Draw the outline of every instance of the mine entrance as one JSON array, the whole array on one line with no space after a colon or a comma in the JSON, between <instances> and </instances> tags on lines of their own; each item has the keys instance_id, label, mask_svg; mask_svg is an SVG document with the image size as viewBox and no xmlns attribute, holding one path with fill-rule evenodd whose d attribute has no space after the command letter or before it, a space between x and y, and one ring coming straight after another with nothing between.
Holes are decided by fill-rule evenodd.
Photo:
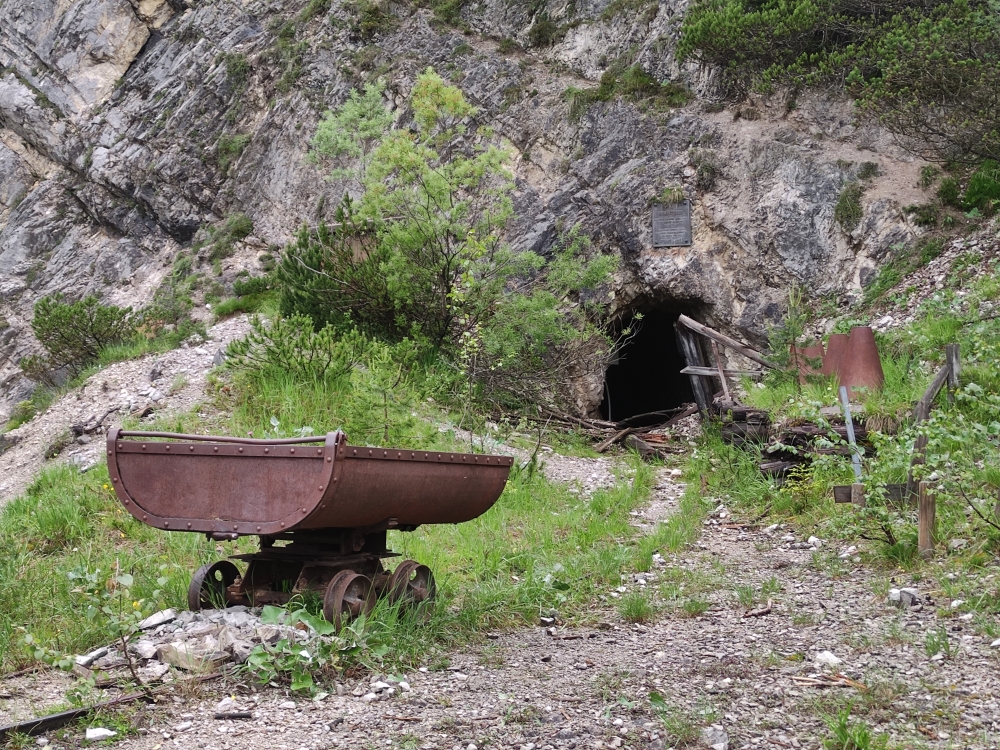
<instances>
[{"instance_id":1,"label":"mine entrance","mask_svg":"<svg viewBox=\"0 0 1000 750\"><path fill-rule=\"evenodd\" d=\"M679 315L688 311L677 309L656 309L643 312L641 320L631 319L624 321L624 326L638 329L619 354L617 362L610 365L606 371L604 394L600 409L603 418L614 421L620 421L630 417L672 409L693 400L689 377L679 372L686 364L678 346L674 326ZM667 418L653 415L638 422L651 424L663 421Z\"/></svg>"}]
</instances>

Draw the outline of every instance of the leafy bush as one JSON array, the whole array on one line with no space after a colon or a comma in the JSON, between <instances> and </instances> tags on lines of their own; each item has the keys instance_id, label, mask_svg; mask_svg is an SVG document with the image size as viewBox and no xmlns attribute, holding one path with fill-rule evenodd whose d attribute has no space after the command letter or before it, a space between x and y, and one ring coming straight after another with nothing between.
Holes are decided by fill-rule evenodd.
<instances>
[{"instance_id":1,"label":"leafy bush","mask_svg":"<svg viewBox=\"0 0 1000 750\"><path fill-rule=\"evenodd\" d=\"M845 185L841 191L834 209L834 218L846 233L853 232L858 226L863 216L863 208L861 202L861 198L864 192L864 186L857 182L850 182Z\"/></svg>"},{"instance_id":2,"label":"leafy bush","mask_svg":"<svg viewBox=\"0 0 1000 750\"><path fill-rule=\"evenodd\" d=\"M131 308L121 308L111 305L103 305L96 296L91 295L75 303L64 302L61 294L42 298L35 303L32 327L35 336L47 352L46 366L50 371L66 367L73 373L79 372L87 365L97 360L103 348L120 343L134 336L136 332L136 320Z\"/></svg>"},{"instance_id":3,"label":"leafy bush","mask_svg":"<svg viewBox=\"0 0 1000 750\"><path fill-rule=\"evenodd\" d=\"M372 41L377 35L384 34L392 29L396 23L396 18L382 7L381 3L368 0L359 0L359 2L353 3L349 6L351 10L357 13L357 20L352 29L361 41L368 42Z\"/></svg>"},{"instance_id":4,"label":"leafy bush","mask_svg":"<svg viewBox=\"0 0 1000 750\"><path fill-rule=\"evenodd\" d=\"M235 251L234 246L236 242L244 239L253 232L253 221L243 213L236 213L231 215L219 226L209 228L208 231L210 248L209 259L213 261L230 257Z\"/></svg>"},{"instance_id":5,"label":"leafy bush","mask_svg":"<svg viewBox=\"0 0 1000 750\"><path fill-rule=\"evenodd\" d=\"M903 208L904 212L912 217L915 224L922 227L931 227L937 225L938 213L938 207L932 204L923 204L919 205L910 205Z\"/></svg>"},{"instance_id":6,"label":"leafy bush","mask_svg":"<svg viewBox=\"0 0 1000 750\"><path fill-rule=\"evenodd\" d=\"M848 0L766 0L749 4L739 0L699 0L685 16L677 57L720 66L733 96L742 96L751 86L767 90L776 84L805 85L824 83L847 86L863 112L906 140L914 151L940 160L973 161L1000 156L1000 129L994 116L996 91L1000 83L1000 38L992 5L964 0L897 0L869 5Z\"/></svg>"},{"instance_id":7,"label":"leafy bush","mask_svg":"<svg viewBox=\"0 0 1000 750\"><path fill-rule=\"evenodd\" d=\"M962 199L961 193L957 179L949 177L941 181L937 193L938 200L945 206L961 208Z\"/></svg>"},{"instance_id":8,"label":"leafy bush","mask_svg":"<svg viewBox=\"0 0 1000 750\"><path fill-rule=\"evenodd\" d=\"M648 101L657 106L664 107L682 107L691 99L692 93L681 85L667 81L659 82L637 64L627 66L619 62L610 66L601 77L599 85L594 88L583 89L571 87L566 90L564 97L570 104L569 118L573 122L577 122L592 103L610 101L618 97L626 98L636 102Z\"/></svg>"},{"instance_id":9,"label":"leafy bush","mask_svg":"<svg viewBox=\"0 0 1000 750\"><path fill-rule=\"evenodd\" d=\"M223 134L219 139L217 147L217 152L219 168L223 174L227 173L230 165L238 159L250 140L250 136L245 134L234 134L236 135Z\"/></svg>"},{"instance_id":10,"label":"leafy bush","mask_svg":"<svg viewBox=\"0 0 1000 750\"><path fill-rule=\"evenodd\" d=\"M237 278L233 283L233 291L236 296L241 297L263 294L271 289L273 280L268 276L260 276L256 277L248 277L244 279Z\"/></svg>"},{"instance_id":11,"label":"leafy bush","mask_svg":"<svg viewBox=\"0 0 1000 750\"><path fill-rule=\"evenodd\" d=\"M986 160L969 179L962 203L966 210L977 209L987 215L991 214L1000 200L1000 167L995 161Z\"/></svg>"},{"instance_id":12,"label":"leafy bush","mask_svg":"<svg viewBox=\"0 0 1000 750\"><path fill-rule=\"evenodd\" d=\"M287 319L279 319L267 324L258 318L251 321L252 332L244 338L232 341L227 349L227 366L237 369L275 370L305 379L338 379L348 375L360 360L369 343L356 329L340 332L328 325L316 332L312 319L305 316L295 315Z\"/></svg>"},{"instance_id":13,"label":"leafy bush","mask_svg":"<svg viewBox=\"0 0 1000 750\"><path fill-rule=\"evenodd\" d=\"M534 252L513 251L502 239L511 210L510 155L490 131L467 134L462 121L477 114L458 90L430 70L420 75L411 97L413 128L394 129L377 84L351 95L343 107L325 117L313 142L318 159L337 163L337 175L351 174L364 191L356 201L346 197L338 207L336 225L302 230L275 270L282 315L309 315L318 331L328 325L344 330L357 326L367 334L391 341L411 339L425 349L442 353L466 375L465 395L546 394L549 399L562 390L566 368L609 355L609 343L600 329L598 305L590 304L615 265L611 259L595 255L584 238L573 235L557 246L550 264Z\"/></svg>"},{"instance_id":14,"label":"leafy bush","mask_svg":"<svg viewBox=\"0 0 1000 750\"><path fill-rule=\"evenodd\" d=\"M559 25L549 19L548 15L543 12L534 22L528 32L528 41L530 47L547 47L558 41L565 32Z\"/></svg>"}]
</instances>

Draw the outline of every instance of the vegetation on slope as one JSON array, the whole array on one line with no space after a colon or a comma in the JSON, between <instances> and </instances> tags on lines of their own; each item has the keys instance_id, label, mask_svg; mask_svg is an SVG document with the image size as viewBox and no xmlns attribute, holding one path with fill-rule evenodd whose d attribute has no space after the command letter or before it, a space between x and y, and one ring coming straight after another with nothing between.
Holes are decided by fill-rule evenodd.
<instances>
[{"instance_id":1,"label":"vegetation on slope","mask_svg":"<svg viewBox=\"0 0 1000 750\"><path fill-rule=\"evenodd\" d=\"M831 85L845 87L856 99L860 110L908 141L915 150L934 160L972 163L1000 157L1000 134L994 114L1000 75L1000 25L995 2L970 0L935 0L931 2L897 1L864 5L848 0L765 0L759 3L742 0L699 0L685 17L677 56L721 67L733 94L739 95L754 87L769 89L775 86Z\"/></svg>"},{"instance_id":2,"label":"vegetation on slope","mask_svg":"<svg viewBox=\"0 0 1000 750\"><path fill-rule=\"evenodd\" d=\"M877 452L862 458L867 507L862 510L832 504L832 485L855 482L847 453L818 456L780 483L763 477L757 466L766 459L768 444L737 449L723 442L717 430L710 430L703 446L715 470L706 477L710 487L752 518L798 523L823 539L843 539L843 546L869 540L863 552L868 561L894 575L909 574L915 581L930 572L951 599L963 601L949 616L972 612L976 627L993 638L1000 636L995 617L1000 613L1000 586L984 582L978 571L993 562L1000 551L1000 518L996 509L1000 491L1000 377L996 364L1000 355L1000 322L993 311L1000 302L1000 259L974 251L959 256L951 265L944 288L933 292L918 304L914 322L877 335L886 381L883 390L858 393L867 430ZM834 380L816 376L803 386L790 369L774 373L761 384L744 383L748 403L771 411L782 421L831 425L820 409L839 405ZM927 436L926 462L913 468L915 479L930 481L937 499L938 555L928 564L917 555L917 506L891 501L884 485L906 483L917 436ZM950 397L943 391L935 403L930 419L919 425L912 424L912 408L944 361L946 344L959 343L962 360L961 388ZM810 313L800 301L775 335L775 356L806 329ZM895 286L879 301L891 309L906 309L917 289ZM847 571L837 548L815 554L815 563L835 576ZM866 322L872 308L859 308L844 315L833 330L843 332ZM816 447L846 449L844 441L831 430ZM953 548L948 542L963 539Z\"/></svg>"}]
</instances>

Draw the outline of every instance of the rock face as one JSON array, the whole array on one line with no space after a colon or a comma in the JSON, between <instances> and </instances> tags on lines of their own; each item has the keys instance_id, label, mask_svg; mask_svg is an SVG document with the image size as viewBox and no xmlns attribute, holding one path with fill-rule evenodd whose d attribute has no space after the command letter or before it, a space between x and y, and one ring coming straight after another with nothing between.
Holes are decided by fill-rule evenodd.
<instances>
[{"instance_id":1,"label":"rock face","mask_svg":"<svg viewBox=\"0 0 1000 750\"><path fill-rule=\"evenodd\" d=\"M598 249L623 256L616 303L624 310L681 305L709 323L757 341L780 316L789 285L800 284L812 294L842 293L869 279L890 248L915 236L899 206L927 201L916 186L921 164L896 148L884 132L854 122L850 102L810 97L753 101L727 108L713 102L714 75L676 62L673 53L685 2L664 0L637 14L596 1L545 8L496 0L474 0L461 10L466 33L437 22L428 10L393 5L393 20L363 40L356 4L299 0L185 4L183 0L7 0L0 5L0 317L0 420L29 389L15 363L35 345L30 336L31 305L41 296L60 290L72 299L93 292L117 304L145 305L198 231L239 212L250 216L261 249L288 241L299 225L330 217L347 184L328 180L307 154L318 119L364 80L383 79L388 101L402 121L410 116L399 107L418 73L430 65L459 85L480 111L478 122L494 127L511 142L515 155L517 217L510 229L510 242L544 252L574 225L591 234ZM568 87L589 88L613 63L638 64L660 80L683 84L699 95L684 107L669 109L625 101L596 102L572 122L565 94ZM649 206L666 188L681 187L692 205L693 245L653 250ZM877 165L878 176L866 180L858 226L845 229L833 217L840 194L866 161ZM562 31L553 46L522 51L543 13ZM214 269L194 251L194 264L209 283L227 284L234 274L226 261ZM592 410L601 391L592 373L579 408Z\"/></svg>"}]
</instances>

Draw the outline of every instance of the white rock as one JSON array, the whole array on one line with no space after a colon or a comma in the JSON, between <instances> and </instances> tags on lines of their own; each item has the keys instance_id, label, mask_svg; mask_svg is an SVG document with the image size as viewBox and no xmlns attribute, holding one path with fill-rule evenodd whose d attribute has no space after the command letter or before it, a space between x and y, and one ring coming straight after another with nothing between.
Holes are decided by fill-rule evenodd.
<instances>
[{"instance_id":1,"label":"white rock","mask_svg":"<svg viewBox=\"0 0 1000 750\"><path fill-rule=\"evenodd\" d=\"M91 742L103 740L117 735L117 732L101 727L90 727L86 729L85 738L86 741Z\"/></svg>"},{"instance_id":2,"label":"white rock","mask_svg":"<svg viewBox=\"0 0 1000 750\"><path fill-rule=\"evenodd\" d=\"M215 712L228 712L236 710L238 705L232 697L228 696L218 702L215 707Z\"/></svg>"},{"instance_id":3,"label":"white rock","mask_svg":"<svg viewBox=\"0 0 1000 750\"><path fill-rule=\"evenodd\" d=\"M818 548L823 546L823 541L819 538L814 536L810 536L807 540L808 544Z\"/></svg>"},{"instance_id":4,"label":"white rock","mask_svg":"<svg viewBox=\"0 0 1000 750\"><path fill-rule=\"evenodd\" d=\"M49 744L49 740L44 737L40 737L36 739L35 744L40 747L43 747Z\"/></svg>"},{"instance_id":5,"label":"white rock","mask_svg":"<svg viewBox=\"0 0 1000 750\"><path fill-rule=\"evenodd\" d=\"M720 725L713 725L703 729L700 738L701 744L714 750L728 750L729 744L729 739L728 735Z\"/></svg>"},{"instance_id":6,"label":"white rock","mask_svg":"<svg viewBox=\"0 0 1000 750\"><path fill-rule=\"evenodd\" d=\"M147 665L137 670L137 675L140 682L145 685L162 679L169 671L169 665L158 661L150 661Z\"/></svg>"},{"instance_id":7,"label":"white rock","mask_svg":"<svg viewBox=\"0 0 1000 750\"><path fill-rule=\"evenodd\" d=\"M1000 638L997 639L990 643L990 648L1000 648Z\"/></svg>"},{"instance_id":8,"label":"white rock","mask_svg":"<svg viewBox=\"0 0 1000 750\"><path fill-rule=\"evenodd\" d=\"M846 548L840 552L841 553L837 556L841 559L845 559L850 558L855 555L858 551L858 547L851 545Z\"/></svg>"},{"instance_id":9,"label":"white rock","mask_svg":"<svg viewBox=\"0 0 1000 750\"><path fill-rule=\"evenodd\" d=\"M85 655L77 655L74 660L76 664L82 667L89 667L93 662L107 654L110 649L106 646L97 649Z\"/></svg>"},{"instance_id":10,"label":"white rock","mask_svg":"<svg viewBox=\"0 0 1000 750\"><path fill-rule=\"evenodd\" d=\"M154 659L158 646L150 640L141 640L129 645L129 649L138 657L145 660Z\"/></svg>"},{"instance_id":11,"label":"white rock","mask_svg":"<svg viewBox=\"0 0 1000 750\"><path fill-rule=\"evenodd\" d=\"M176 619L177 614L175 609L171 608L154 613L139 623L139 629L144 630L151 629Z\"/></svg>"},{"instance_id":12,"label":"white rock","mask_svg":"<svg viewBox=\"0 0 1000 750\"><path fill-rule=\"evenodd\" d=\"M833 667L842 664L842 660L829 651L821 651L816 655L815 660L816 663L821 665Z\"/></svg>"},{"instance_id":13,"label":"white rock","mask_svg":"<svg viewBox=\"0 0 1000 750\"><path fill-rule=\"evenodd\" d=\"M367 703L376 701L378 699L378 695L374 692L370 692L362 697L362 701Z\"/></svg>"},{"instance_id":14,"label":"white rock","mask_svg":"<svg viewBox=\"0 0 1000 750\"><path fill-rule=\"evenodd\" d=\"M965 604L965 600L957 599L951 602L951 609L957 609L961 607L961 606Z\"/></svg>"},{"instance_id":15,"label":"white rock","mask_svg":"<svg viewBox=\"0 0 1000 750\"><path fill-rule=\"evenodd\" d=\"M184 732L192 728L193 724L193 721L186 721L179 724L174 727L176 732Z\"/></svg>"},{"instance_id":16,"label":"white rock","mask_svg":"<svg viewBox=\"0 0 1000 750\"><path fill-rule=\"evenodd\" d=\"M279 708L287 710L294 710L296 707L296 703L293 701L286 701L279 704Z\"/></svg>"},{"instance_id":17,"label":"white rock","mask_svg":"<svg viewBox=\"0 0 1000 750\"><path fill-rule=\"evenodd\" d=\"M380 692L389 688L390 688L390 684L382 681L377 681L371 684L371 690L375 692Z\"/></svg>"},{"instance_id":18,"label":"white rock","mask_svg":"<svg viewBox=\"0 0 1000 750\"><path fill-rule=\"evenodd\" d=\"M401 681L398 683L399 689L403 692L408 692L412 689L409 683L405 681Z\"/></svg>"}]
</instances>

